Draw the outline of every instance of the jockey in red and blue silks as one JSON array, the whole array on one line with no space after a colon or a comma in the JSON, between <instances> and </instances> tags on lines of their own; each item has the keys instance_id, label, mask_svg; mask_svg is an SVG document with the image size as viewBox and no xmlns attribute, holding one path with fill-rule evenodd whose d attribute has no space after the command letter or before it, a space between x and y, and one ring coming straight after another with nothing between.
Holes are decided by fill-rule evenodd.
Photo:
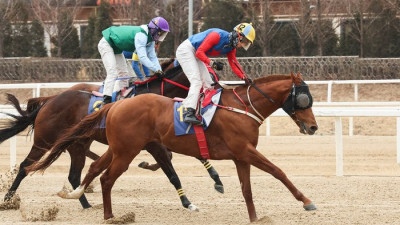
<instances>
[{"instance_id":1,"label":"jockey in red and blue silks","mask_svg":"<svg viewBox=\"0 0 400 225\"><path fill-rule=\"evenodd\" d=\"M187 109L184 120L185 122L197 125L201 124L201 122L195 115L197 105L201 88L205 89L210 89L213 82L208 72L206 65L209 65L217 70L223 70L223 64L219 62L213 62L208 56L214 56L227 55L228 61L234 73L241 79L247 79L247 78L237 61L236 56L236 49L242 47L247 50L253 42L255 38L255 31L251 24L247 23L241 23L235 27L233 31L230 33L224 30L216 28L209 29L203 32L193 35L178 46L176 56L180 64L190 83L190 87L188 95L183 102L183 106Z\"/></svg>"}]
</instances>

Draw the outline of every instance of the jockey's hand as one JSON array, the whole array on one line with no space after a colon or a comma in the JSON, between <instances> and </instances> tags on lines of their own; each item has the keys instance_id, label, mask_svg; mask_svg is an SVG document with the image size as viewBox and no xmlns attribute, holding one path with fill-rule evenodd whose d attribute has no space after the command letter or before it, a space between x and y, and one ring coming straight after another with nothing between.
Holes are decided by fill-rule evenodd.
<instances>
[{"instance_id":1,"label":"jockey's hand","mask_svg":"<svg viewBox=\"0 0 400 225\"><path fill-rule=\"evenodd\" d=\"M220 62L213 62L212 67L214 69L220 71L223 69L224 63Z\"/></svg>"},{"instance_id":2,"label":"jockey's hand","mask_svg":"<svg viewBox=\"0 0 400 225\"><path fill-rule=\"evenodd\" d=\"M155 72L154 75L154 76L161 77L162 77L166 74L161 70L159 70Z\"/></svg>"},{"instance_id":3,"label":"jockey's hand","mask_svg":"<svg viewBox=\"0 0 400 225\"><path fill-rule=\"evenodd\" d=\"M242 78L244 79L246 85L249 85L253 83L253 82L250 78L246 77Z\"/></svg>"}]
</instances>

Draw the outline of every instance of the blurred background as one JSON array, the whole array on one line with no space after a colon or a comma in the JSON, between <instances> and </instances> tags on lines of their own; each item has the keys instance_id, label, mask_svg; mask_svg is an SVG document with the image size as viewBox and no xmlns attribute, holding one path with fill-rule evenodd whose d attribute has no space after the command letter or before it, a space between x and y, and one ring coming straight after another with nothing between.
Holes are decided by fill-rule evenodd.
<instances>
[{"instance_id":1,"label":"blurred background","mask_svg":"<svg viewBox=\"0 0 400 225\"><path fill-rule=\"evenodd\" d=\"M105 73L97 48L102 30L112 25L136 25L147 24L154 16L161 16L167 19L170 25L171 31L159 49L158 56L162 58L174 57L176 48L192 33L196 33L215 27L231 31L239 22L251 22L256 30L256 42L248 51L238 50L238 57L246 72L253 77L269 74L299 72L308 80L349 79L399 79L400 65L400 0L233 0L229 1L225 0L0 0L0 80L5 83L74 81L100 81L104 79ZM226 68L221 74L222 79L236 79L230 69ZM189 18L190 7L192 12Z\"/></svg>"}]
</instances>

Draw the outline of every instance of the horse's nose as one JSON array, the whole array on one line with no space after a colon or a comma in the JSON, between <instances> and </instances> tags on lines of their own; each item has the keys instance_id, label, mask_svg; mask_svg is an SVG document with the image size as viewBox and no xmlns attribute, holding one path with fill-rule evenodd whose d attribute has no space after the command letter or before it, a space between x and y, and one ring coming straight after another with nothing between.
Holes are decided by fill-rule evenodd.
<instances>
[{"instance_id":1,"label":"horse's nose","mask_svg":"<svg viewBox=\"0 0 400 225\"><path fill-rule=\"evenodd\" d=\"M314 132L318 130L318 126L311 126L310 129L311 132L314 133L316 133Z\"/></svg>"}]
</instances>

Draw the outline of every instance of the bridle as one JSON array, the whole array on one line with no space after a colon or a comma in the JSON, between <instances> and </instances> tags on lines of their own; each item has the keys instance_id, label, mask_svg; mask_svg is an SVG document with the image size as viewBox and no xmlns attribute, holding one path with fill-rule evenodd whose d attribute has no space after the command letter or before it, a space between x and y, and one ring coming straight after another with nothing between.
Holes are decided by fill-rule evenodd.
<instances>
[{"instance_id":1,"label":"bridle","mask_svg":"<svg viewBox=\"0 0 400 225\"><path fill-rule=\"evenodd\" d=\"M293 81L292 88L288 96L285 101L280 107L291 117L297 122L302 122L296 117L298 116L294 113L299 110L304 110L312 107L313 99L309 91L308 85L302 80L300 85L296 85ZM277 104L273 99L259 88L250 80L249 84L247 88L247 96L249 103L251 107L258 116L257 120L254 118L255 116L251 114L250 116L258 122L266 120L258 111L253 105L250 96L249 91L252 86L261 94L267 99L274 104ZM241 102L245 105L243 101L234 90L235 95L239 98ZM246 110L241 113L248 115L247 109L246 105ZM238 110L235 111L239 112Z\"/></svg>"}]
</instances>

